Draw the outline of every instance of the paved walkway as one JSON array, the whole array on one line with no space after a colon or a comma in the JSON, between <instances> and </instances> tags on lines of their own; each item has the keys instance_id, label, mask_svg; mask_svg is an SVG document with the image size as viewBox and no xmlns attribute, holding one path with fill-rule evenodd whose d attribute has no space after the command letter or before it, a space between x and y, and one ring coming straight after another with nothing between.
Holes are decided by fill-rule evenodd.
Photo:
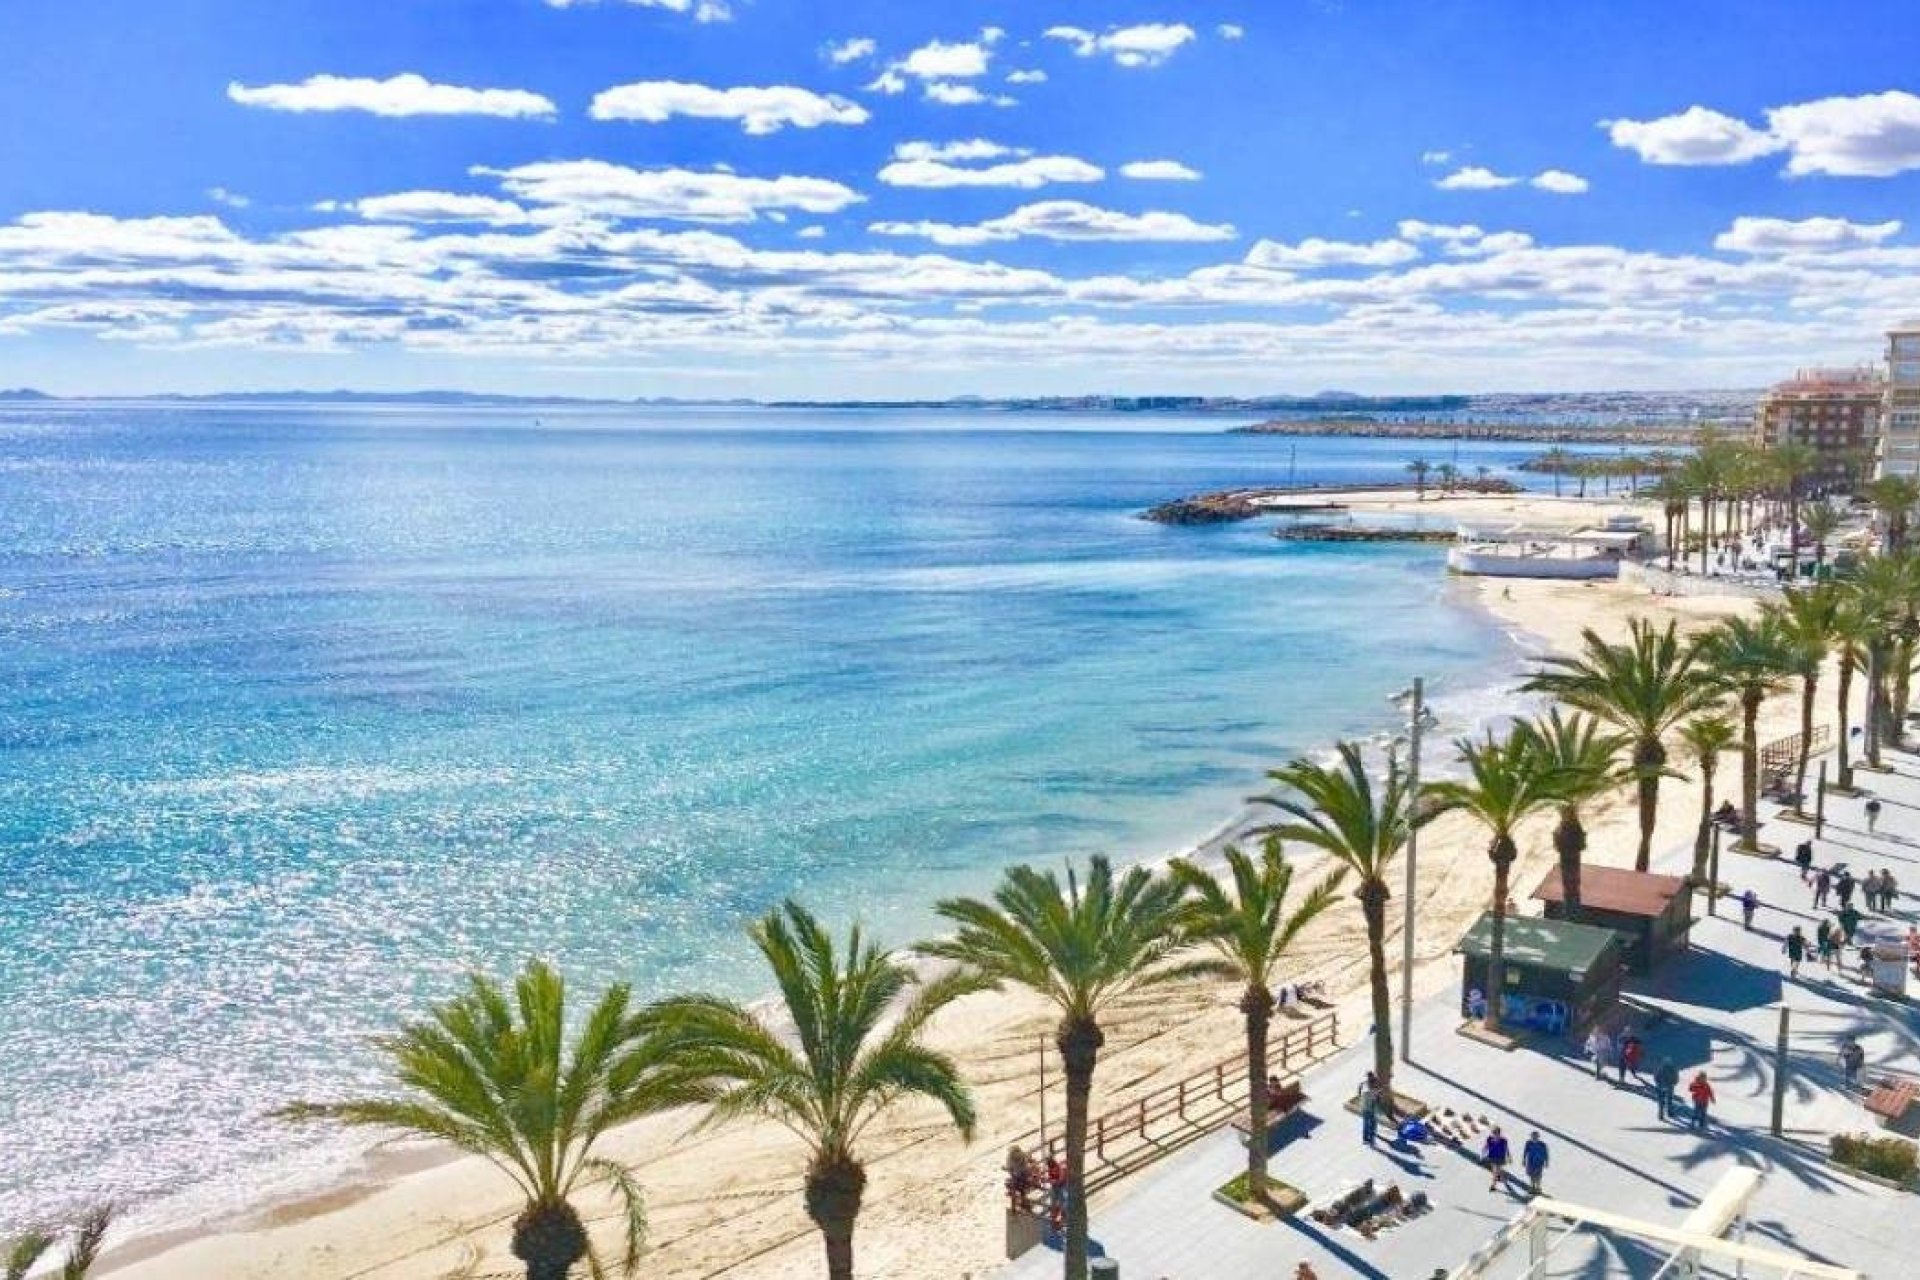
<instances>
[{"instance_id":1,"label":"paved walkway","mask_svg":"<svg viewBox=\"0 0 1920 1280\"><path fill-rule=\"evenodd\" d=\"M1531 1045L1508 1053L1456 1033L1460 1020L1451 999L1429 1000L1414 1013L1414 1066L1401 1068L1396 1086L1431 1103L1498 1123L1518 1148L1537 1129L1553 1153L1545 1188L1553 1196L1676 1226L1729 1168L1748 1164L1765 1175L1751 1209L1748 1240L1890 1279L1920 1273L1916 1244L1898 1236L1920 1201L1835 1171L1823 1160L1827 1134L1878 1128L1844 1084L1833 1052L1843 1031L1860 1038L1872 1063L1920 1071L1920 1016L1870 996L1855 981L1806 965L1799 980L1786 979L1782 937L1796 922L1811 936L1816 919L1792 862L1724 854L1721 878L1738 893L1752 886L1763 901L1752 932L1741 927L1737 902L1725 899L1711 920L1699 898L1691 952L1628 990L1628 1003L1641 1011L1649 1065L1670 1054L1687 1077L1704 1067L1720 1099L1705 1135L1661 1118L1645 1086L1595 1079L1590 1064L1571 1052ZM1280 1224L1257 1224L1210 1200L1212 1190L1243 1167L1238 1135L1223 1130L1095 1198L1093 1236L1130 1280L1287 1280L1298 1261L1310 1261L1323 1280L1347 1275L1421 1280L1462 1261L1525 1203L1516 1186L1490 1192L1486 1172L1452 1149L1433 1143L1409 1150L1362 1145L1357 1119L1341 1106L1371 1062L1364 1043L1344 1051L1306 1078L1310 1103L1292 1120L1271 1171L1321 1204L1365 1178L1428 1194L1434 1211L1368 1241L1353 1231L1322 1228L1303 1214ZM1848 861L1858 874L1887 866L1903 884L1895 918L1920 919L1920 758L1889 754L1896 773L1858 775L1884 805L1876 834L1867 834L1861 799L1829 798L1826 837L1815 844L1820 862ZM1554 1254L1549 1276L1649 1276L1663 1260L1633 1241L1587 1231ZM1781 1005L1792 1010L1785 1140L1768 1134ZM1007 1280L1058 1276L1059 1254L1042 1248L1002 1270ZM1761 838L1789 850L1812 830L1775 817ZM1499 1275L1521 1272L1518 1253ZM1678 851L1661 869L1683 869Z\"/></svg>"}]
</instances>

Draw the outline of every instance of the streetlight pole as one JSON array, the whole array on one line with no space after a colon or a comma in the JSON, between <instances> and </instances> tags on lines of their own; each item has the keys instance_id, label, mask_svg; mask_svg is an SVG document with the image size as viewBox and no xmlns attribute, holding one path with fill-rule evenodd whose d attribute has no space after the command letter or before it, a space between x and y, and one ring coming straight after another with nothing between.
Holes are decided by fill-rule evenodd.
<instances>
[{"instance_id":1,"label":"streetlight pole","mask_svg":"<svg viewBox=\"0 0 1920 1280\"><path fill-rule=\"evenodd\" d=\"M1411 1038L1412 988L1415 952L1415 900L1420 764L1420 754L1425 710L1423 677L1415 677L1412 684L1408 786L1409 790L1405 870L1400 1055L1402 1062L1411 1063Z\"/></svg>"}]
</instances>

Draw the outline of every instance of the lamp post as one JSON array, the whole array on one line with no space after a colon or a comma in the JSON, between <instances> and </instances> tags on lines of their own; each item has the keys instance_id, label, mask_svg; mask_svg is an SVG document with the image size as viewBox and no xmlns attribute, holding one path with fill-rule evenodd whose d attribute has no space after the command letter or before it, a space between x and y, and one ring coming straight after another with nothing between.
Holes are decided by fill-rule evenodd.
<instances>
[{"instance_id":1,"label":"lamp post","mask_svg":"<svg viewBox=\"0 0 1920 1280\"><path fill-rule=\"evenodd\" d=\"M1420 752L1425 715L1423 678L1417 676L1411 685L1409 709L1408 829L1405 856L1405 869L1400 1054L1402 1062L1411 1063L1411 1036L1412 988L1415 953L1415 902L1420 764Z\"/></svg>"}]
</instances>

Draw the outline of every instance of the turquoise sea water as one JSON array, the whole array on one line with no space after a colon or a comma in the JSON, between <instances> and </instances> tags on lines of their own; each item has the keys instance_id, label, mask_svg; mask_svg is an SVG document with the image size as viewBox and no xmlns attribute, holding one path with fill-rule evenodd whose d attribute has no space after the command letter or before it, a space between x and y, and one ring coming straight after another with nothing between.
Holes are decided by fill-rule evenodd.
<instances>
[{"instance_id":1,"label":"turquoise sea water","mask_svg":"<svg viewBox=\"0 0 1920 1280\"><path fill-rule=\"evenodd\" d=\"M170 1221L312 1182L348 1157L343 1140L288 1134L259 1117L285 1099L378 1084L365 1042L473 966L503 972L528 953L552 954L584 982L630 977L646 995L695 985L754 992L741 923L791 893L838 922L858 914L900 943L931 927L936 896L984 888L1007 863L1072 854L1156 855L1203 837L1286 756L1386 725L1386 695L1420 671L1464 710L1491 696L1512 655L1489 621L1451 601L1438 547L1281 544L1259 526L1169 530L1134 518L1144 505L1189 491L1286 478L1287 441L1222 435L1219 422L700 412L334 412L116 407L0 410L0 1038L0 1227L108 1194ZM1403 479L1406 441L1301 440L1293 462L1300 480ZM1504 468L1530 449L1461 443L1460 465Z\"/></svg>"}]
</instances>

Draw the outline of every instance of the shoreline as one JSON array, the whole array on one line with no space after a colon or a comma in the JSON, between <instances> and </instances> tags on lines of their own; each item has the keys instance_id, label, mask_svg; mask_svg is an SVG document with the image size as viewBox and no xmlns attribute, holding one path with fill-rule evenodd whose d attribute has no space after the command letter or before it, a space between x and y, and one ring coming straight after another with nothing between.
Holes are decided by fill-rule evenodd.
<instances>
[{"instance_id":1,"label":"shoreline","mask_svg":"<svg viewBox=\"0 0 1920 1280\"><path fill-rule=\"evenodd\" d=\"M477 1158L422 1143L388 1140L370 1145L361 1166L318 1193L264 1200L229 1218L140 1236L109 1251L100 1273L168 1280L204 1275L423 1277L507 1264L503 1224L515 1209L503 1179ZM1010 1137L1033 1126L1033 1053L1048 1031L1051 1017L1034 999L1011 993L961 1002L936 1021L934 1041L958 1056L980 1102L981 1133L970 1146L928 1124L927 1114L908 1107L875 1127L870 1156L871 1189L860 1236L865 1265L891 1277L980 1276L999 1264L998 1152ZM691 1133L693 1116L644 1120L610 1135L605 1151L632 1164L648 1195L655 1241L647 1260L650 1275L774 1278L811 1265L818 1242L800 1207L798 1148L783 1134L759 1123ZM1461 691L1477 725L1512 712L1512 675L1544 651L1566 647L1584 624L1618 628L1631 611L1709 620L1751 605L1708 596L1675 601L1639 595L1623 585L1449 579L1442 588L1450 606L1478 609L1510 648L1489 656L1489 682ZM1101 1108L1237 1051L1240 1018L1223 992L1196 983L1132 1002L1113 1019L1096 1089ZM1477 913L1486 866L1474 830L1442 821L1422 841L1416 993L1445 984L1458 920ZM1335 912L1301 944L1299 977L1324 981L1348 1028L1363 992L1364 966ZM1137 859L1154 866L1181 855L1212 862L1259 812L1245 804L1188 845ZM1618 851L1600 832L1631 821L1631 797L1612 797L1590 820L1596 850ZM1691 817L1679 783L1663 794L1662 822ZM1543 842L1530 837L1515 886L1531 885ZM589 1222L607 1222L608 1207L590 1194L581 1203ZM1509 500L1460 498L1421 502L1424 510ZM1395 492L1368 506L1413 508L1409 495ZM1300 860L1303 881L1318 879L1320 859ZM1430 760L1439 765L1445 747L1435 741Z\"/></svg>"}]
</instances>

